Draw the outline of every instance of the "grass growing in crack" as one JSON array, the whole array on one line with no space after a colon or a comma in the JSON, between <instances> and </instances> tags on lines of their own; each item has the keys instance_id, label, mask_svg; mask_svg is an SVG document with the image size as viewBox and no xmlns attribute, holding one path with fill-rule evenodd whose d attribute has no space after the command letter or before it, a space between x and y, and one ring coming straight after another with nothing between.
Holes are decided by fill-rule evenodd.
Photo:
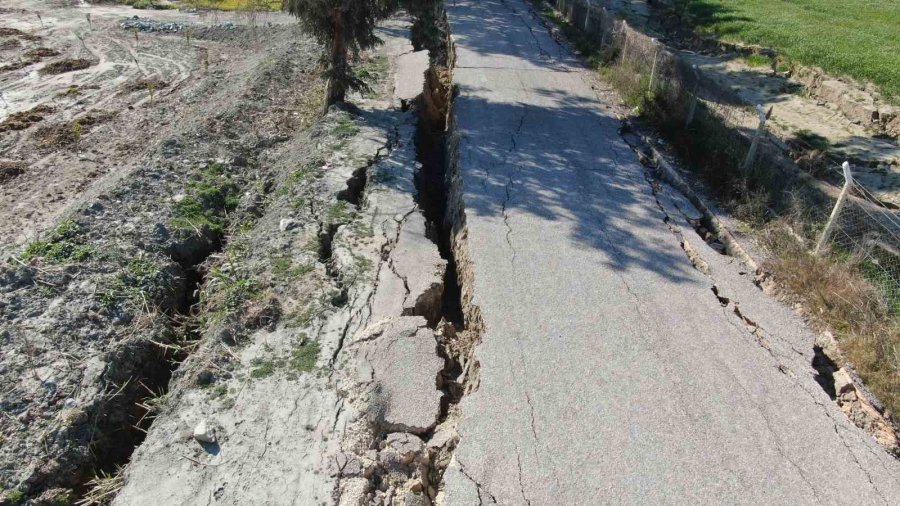
<instances>
[{"instance_id":1,"label":"grass growing in crack","mask_svg":"<svg viewBox=\"0 0 900 506\"><path fill-rule=\"evenodd\" d=\"M208 323L221 323L227 320L229 316L242 308L246 302L261 297L264 293L254 281L238 272L234 269L224 270L220 267L214 267L208 276L208 282L201 294L201 302L206 311L206 318Z\"/></svg>"},{"instance_id":2,"label":"grass growing in crack","mask_svg":"<svg viewBox=\"0 0 900 506\"><path fill-rule=\"evenodd\" d=\"M86 243L85 230L81 225L71 220L67 220L55 228L45 239L32 242L23 250L22 259L27 260L41 258L52 264L73 263L81 263L97 257L98 253L95 247Z\"/></svg>"},{"instance_id":3,"label":"grass growing in crack","mask_svg":"<svg viewBox=\"0 0 900 506\"><path fill-rule=\"evenodd\" d=\"M292 257L288 255L282 255L271 257L271 271L275 278L281 280L287 280L291 278L299 278L314 270L315 268L314 264L306 263L294 265Z\"/></svg>"},{"instance_id":4,"label":"grass growing in crack","mask_svg":"<svg viewBox=\"0 0 900 506\"><path fill-rule=\"evenodd\" d=\"M118 467L115 471L111 473L101 472L87 483L87 491L77 504L79 506L101 506L110 504L125 484L124 467Z\"/></svg>"},{"instance_id":5,"label":"grass growing in crack","mask_svg":"<svg viewBox=\"0 0 900 506\"><path fill-rule=\"evenodd\" d=\"M326 215L328 221L333 224L345 224L350 222L354 218L355 214L350 208L350 205L344 201L336 201L327 208Z\"/></svg>"},{"instance_id":6,"label":"grass growing in crack","mask_svg":"<svg viewBox=\"0 0 900 506\"><path fill-rule=\"evenodd\" d=\"M226 173L222 165L213 163L207 166L194 177L187 185L187 195L173 205L173 216L170 222L175 228L191 230L206 229L215 233L222 233L226 215L236 209L239 203L240 197L239 187L230 175Z\"/></svg>"},{"instance_id":7,"label":"grass growing in crack","mask_svg":"<svg viewBox=\"0 0 900 506\"><path fill-rule=\"evenodd\" d=\"M129 260L126 266L117 276L101 296L101 303L108 308L116 307L124 303L135 305L139 307L145 306L151 303L152 294L155 290L160 271L159 267L154 263L146 259L140 258L134 258Z\"/></svg>"}]
</instances>

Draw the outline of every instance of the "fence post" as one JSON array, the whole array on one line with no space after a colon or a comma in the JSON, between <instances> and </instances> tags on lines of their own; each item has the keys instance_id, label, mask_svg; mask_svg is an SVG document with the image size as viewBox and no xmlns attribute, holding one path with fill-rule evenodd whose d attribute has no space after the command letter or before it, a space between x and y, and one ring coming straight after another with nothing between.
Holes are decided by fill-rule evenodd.
<instances>
[{"instance_id":1,"label":"fence post","mask_svg":"<svg viewBox=\"0 0 900 506\"><path fill-rule=\"evenodd\" d=\"M659 45L655 38L651 39L651 40L656 50L654 54L654 57L649 80L648 91L651 94L653 90L653 86L656 74L658 62L660 51Z\"/></svg>"},{"instance_id":2,"label":"fence post","mask_svg":"<svg viewBox=\"0 0 900 506\"><path fill-rule=\"evenodd\" d=\"M700 80L699 73L698 69L696 65L692 65L692 69L695 77L695 84L694 89L692 93L692 98L685 124L686 129L693 121L696 110L697 104L699 101L698 92L699 94Z\"/></svg>"},{"instance_id":3,"label":"fence post","mask_svg":"<svg viewBox=\"0 0 900 506\"><path fill-rule=\"evenodd\" d=\"M839 196L815 249L814 254L819 256L825 244L832 233L838 217L844 205L851 186L852 186L853 180L850 163L845 161L842 166L845 179L845 184Z\"/></svg>"},{"instance_id":4,"label":"fence post","mask_svg":"<svg viewBox=\"0 0 900 506\"><path fill-rule=\"evenodd\" d=\"M759 125L752 142L744 162L741 167L741 172L746 176L751 166L755 159L760 140L765 131L766 119L766 113L761 103L756 106L759 116Z\"/></svg>"},{"instance_id":5,"label":"fence post","mask_svg":"<svg viewBox=\"0 0 900 506\"><path fill-rule=\"evenodd\" d=\"M628 46L628 36L627 25L624 20L621 22L623 38L623 43L621 53L620 65L624 65L624 63Z\"/></svg>"}]
</instances>

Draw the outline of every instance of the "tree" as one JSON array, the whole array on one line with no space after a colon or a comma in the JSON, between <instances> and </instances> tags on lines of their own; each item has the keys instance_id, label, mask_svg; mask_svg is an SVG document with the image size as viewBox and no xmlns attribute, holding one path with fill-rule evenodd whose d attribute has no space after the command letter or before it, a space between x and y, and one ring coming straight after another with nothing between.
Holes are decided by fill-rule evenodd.
<instances>
[{"instance_id":1,"label":"tree","mask_svg":"<svg viewBox=\"0 0 900 506\"><path fill-rule=\"evenodd\" d=\"M300 19L305 28L326 48L323 58L324 75L327 81L325 103L326 112L331 105L345 101L346 91L351 89L362 90L366 88L366 84L352 73L349 61L350 55L372 47L381 42L375 34L376 24L391 15L398 8L398 0L283 0L283 9Z\"/></svg>"},{"instance_id":2,"label":"tree","mask_svg":"<svg viewBox=\"0 0 900 506\"><path fill-rule=\"evenodd\" d=\"M429 49L432 64L444 67L448 67L447 32L448 28L443 4L443 0L401 0L400 4L413 18L413 24L411 28L411 39L416 50Z\"/></svg>"}]
</instances>

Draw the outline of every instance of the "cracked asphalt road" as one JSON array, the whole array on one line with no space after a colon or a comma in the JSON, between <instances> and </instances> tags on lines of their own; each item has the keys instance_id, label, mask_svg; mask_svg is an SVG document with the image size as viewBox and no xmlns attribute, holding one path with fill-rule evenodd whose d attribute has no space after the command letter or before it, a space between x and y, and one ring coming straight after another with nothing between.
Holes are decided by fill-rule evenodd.
<instances>
[{"instance_id":1,"label":"cracked asphalt road","mask_svg":"<svg viewBox=\"0 0 900 506\"><path fill-rule=\"evenodd\" d=\"M457 0L447 4L457 50L455 112L469 249L474 264L473 303L480 307L485 331L475 354L481 365L479 388L461 401L460 444L444 477L445 505L657 503L900 504L900 465L844 415L816 382L812 360L814 336L797 316L759 291L738 262L709 248L686 223L683 201L666 186L654 191L635 155L618 134L619 122L592 90L593 73L584 69L566 49L557 45L523 0ZM695 269L682 247L683 240L705 261L705 272Z\"/></svg>"}]
</instances>

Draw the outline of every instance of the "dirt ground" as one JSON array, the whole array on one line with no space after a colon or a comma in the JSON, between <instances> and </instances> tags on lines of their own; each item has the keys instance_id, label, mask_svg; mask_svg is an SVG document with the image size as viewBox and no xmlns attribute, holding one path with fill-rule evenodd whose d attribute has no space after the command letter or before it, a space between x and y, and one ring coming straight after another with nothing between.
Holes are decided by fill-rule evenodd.
<instances>
[{"instance_id":1,"label":"dirt ground","mask_svg":"<svg viewBox=\"0 0 900 506\"><path fill-rule=\"evenodd\" d=\"M435 216L425 217L416 142L418 96L422 90L428 55L411 47L408 22L394 19L378 30L386 44L353 64L371 88L322 118L319 48L288 15L142 11L120 6L13 0L0 7L0 192L0 482L0 504L197 504L217 500L224 504L282 503L289 496L298 504L431 504L455 439L453 405L466 375L459 363L465 326L444 316L446 277L453 273L435 241Z\"/></svg>"},{"instance_id":2,"label":"dirt ground","mask_svg":"<svg viewBox=\"0 0 900 506\"><path fill-rule=\"evenodd\" d=\"M191 13L174 10L149 11L108 4L88 5L81 2L9 0L0 9L0 119L0 162L23 164L27 169L5 180L0 188L0 253L35 239L69 209L79 206L135 169L142 155L159 143L172 126L187 121L199 121L217 106L209 93L198 93L203 87L253 63L263 44L244 32L263 31L264 25L290 23L290 17L277 13L258 14L254 26L248 25L246 15L229 13ZM164 33L122 29L119 24L132 16L148 16L157 21L194 26L190 40L181 32ZM3 125L15 115L42 108L47 112L35 115L29 129L4 131ZM90 64L85 69L55 74L41 73L46 66L78 58ZM38 58L28 56L46 48L59 55ZM24 67L13 70L2 70L13 63ZM82 125L76 142L75 123Z\"/></svg>"},{"instance_id":3,"label":"dirt ground","mask_svg":"<svg viewBox=\"0 0 900 506\"><path fill-rule=\"evenodd\" d=\"M0 347L0 504L65 504L84 496L95 473L112 472L128 458L152 419L147 404L164 392L177 361L184 360L199 325L194 318L207 267L201 266L239 226L252 221L271 182L273 158L294 169L308 144L286 151L287 142L308 129L320 112L321 85L317 69L319 49L286 14L252 18L167 11L138 11L127 7L13 0L0 7L0 90L2 94L0 208ZM190 27L191 32L126 30L120 24L135 15L154 16L146 27Z\"/></svg>"}]
</instances>

